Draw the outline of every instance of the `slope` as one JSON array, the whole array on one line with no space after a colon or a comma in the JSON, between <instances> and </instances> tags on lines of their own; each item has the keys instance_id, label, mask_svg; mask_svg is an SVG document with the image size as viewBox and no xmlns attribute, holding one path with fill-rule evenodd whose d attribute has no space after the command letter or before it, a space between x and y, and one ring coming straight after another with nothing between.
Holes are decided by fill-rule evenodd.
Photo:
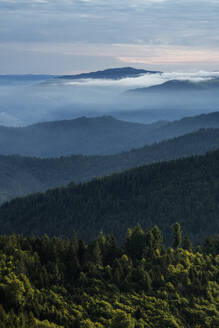
<instances>
[{"instance_id":1,"label":"slope","mask_svg":"<svg viewBox=\"0 0 219 328\"><path fill-rule=\"evenodd\" d=\"M110 116L104 116L93 118L81 117L77 119L42 123L37 124L21 128L16 128L0 127L0 139L5 141L0 146L0 154L4 155L17 154L27 156L50 157L54 157L75 154L84 154L88 155L97 154L107 154L118 153L122 151L126 151L136 147L144 146L147 142L147 136L155 128L161 126L166 123L159 122L155 124L146 125L137 123L133 123L117 120Z\"/></svg>"},{"instance_id":2,"label":"slope","mask_svg":"<svg viewBox=\"0 0 219 328\"><path fill-rule=\"evenodd\" d=\"M76 183L89 180L95 177L105 176L110 174L150 163L186 157L197 154L204 154L209 151L219 148L219 129L202 129L202 130L153 145L111 156L75 156L56 158L44 159L23 157L19 156L0 156L0 204L15 197L37 192L44 191L50 188L66 185L72 181Z\"/></svg>"},{"instance_id":3,"label":"slope","mask_svg":"<svg viewBox=\"0 0 219 328\"><path fill-rule=\"evenodd\" d=\"M208 91L212 90L214 91L219 89L219 78L214 79L202 81L196 81L196 82L188 80L171 80L158 85L153 86L134 89L127 91L130 92L137 92L144 93L153 92L157 92L180 91Z\"/></svg>"},{"instance_id":4,"label":"slope","mask_svg":"<svg viewBox=\"0 0 219 328\"><path fill-rule=\"evenodd\" d=\"M110 116L106 116L93 118L81 117L77 119L61 121L41 123L21 128L16 128L0 127L0 140L5 140L0 145L0 155L12 155L16 154L24 156L43 157L41 158L50 157L66 156L74 154L91 155L109 155L131 150L135 148L143 147L144 145L172 138L204 128L219 128L219 112L214 112L209 114L204 114L197 116L184 118L178 121L168 122L162 121L147 125L136 123L132 123L118 120Z\"/></svg>"},{"instance_id":5,"label":"slope","mask_svg":"<svg viewBox=\"0 0 219 328\"><path fill-rule=\"evenodd\" d=\"M169 226L176 221L180 222L186 234L190 235L194 242L201 241L205 235L219 232L219 204L218 200L219 190L219 150L202 156L161 163L130 170L126 172L101 179L78 185L72 184L65 188L59 188L20 199L15 199L8 203L3 204L0 210L0 227L2 233L42 234L47 233L51 235L68 236L75 230L85 239L91 239L97 235L101 229L108 233L114 233L118 239L126 232L127 228L140 223L145 229L156 224L163 230L165 239L169 242Z\"/></svg>"}]
</instances>

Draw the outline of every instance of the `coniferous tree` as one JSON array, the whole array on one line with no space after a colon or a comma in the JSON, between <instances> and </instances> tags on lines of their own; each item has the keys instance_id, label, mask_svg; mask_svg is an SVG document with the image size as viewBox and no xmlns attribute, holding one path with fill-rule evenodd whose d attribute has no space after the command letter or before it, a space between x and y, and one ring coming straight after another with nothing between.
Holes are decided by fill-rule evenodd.
<instances>
[{"instance_id":1,"label":"coniferous tree","mask_svg":"<svg viewBox=\"0 0 219 328\"><path fill-rule=\"evenodd\" d=\"M153 238L154 248L156 249L160 249L161 245L163 241L162 233L161 233L160 229L156 226L154 226L152 230Z\"/></svg>"},{"instance_id":2,"label":"coniferous tree","mask_svg":"<svg viewBox=\"0 0 219 328\"><path fill-rule=\"evenodd\" d=\"M182 242L182 233L180 224L177 221L176 223L172 225L173 237L173 247L176 248L180 247L180 246Z\"/></svg>"},{"instance_id":3,"label":"coniferous tree","mask_svg":"<svg viewBox=\"0 0 219 328\"><path fill-rule=\"evenodd\" d=\"M102 264L102 257L101 250L99 245L99 241L97 240L94 245L92 251L92 260L97 264Z\"/></svg>"},{"instance_id":4,"label":"coniferous tree","mask_svg":"<svg viewBox=\"0 0 219 328\"><path fill-rule=\"evenodd\" d=\"M192 243L188 236L185 236L183 240L183 248L190 251L192 250Z\"/></svg>"}]
</instances>

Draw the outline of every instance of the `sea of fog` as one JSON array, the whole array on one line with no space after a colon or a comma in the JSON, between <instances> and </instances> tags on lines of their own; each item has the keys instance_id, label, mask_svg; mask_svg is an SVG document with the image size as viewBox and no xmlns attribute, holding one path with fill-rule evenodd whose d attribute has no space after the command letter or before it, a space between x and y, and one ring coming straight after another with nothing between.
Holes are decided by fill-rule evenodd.
<instances>
[{"instance_id":1,"label":"sea of fog","mask_svg":"<svg viewBox=\"0 0 219 328\"><path fill-rule=\"evenodd\" d=\"M165 92L165 94L160 94L149 93L144 95L140 94L127 93L127 91L137 88L153 86L158 85L170 80L189 80L195 82L203 81L215 78L219 78L219 72L212 72L200 71L191 73L170 72L153 74L147 74L134 78L125 78L120 80L86 79L77 80L61 79L49 76L30 76L24 79L12 76L4 77L0 76L0 125L11 126L22 126L32 124L38 122L68 119L72 119L81 116L86 116L90 117L94 116L111 115L117 118L135 122L150 123L159 120L174 120L186 116L190 116L219 110L219 95L215 94L213 96L202 92L193 94L189 93L180 95L173 92Z\"/></svg>"}]
</instances>

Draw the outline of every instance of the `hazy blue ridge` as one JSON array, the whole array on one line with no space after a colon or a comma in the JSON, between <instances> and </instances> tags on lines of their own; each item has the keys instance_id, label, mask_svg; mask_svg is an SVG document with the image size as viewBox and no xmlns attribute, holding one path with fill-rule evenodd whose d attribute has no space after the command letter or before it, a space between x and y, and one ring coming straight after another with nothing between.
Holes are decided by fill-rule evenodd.
<instances>
[{"instance_id":1,"label":"hazy blue ridge","mask_svg":"<svg viewBox=\"0 0 219 328\"><path fill-rule=\"evenodd\" d=\"M155 74L162 73L159 71L154 71L141 69L137 69L130 67L123 67L121 68L116 68L108 69L101 71L92 72L79 74L73 75L64 75L59 77L59 78L64 79L73 79L71 80L78 79L89 79L87 78L94 79L116 79L114 80L131 77L136 77L140 76L144 74Z\"/></svg>"},{"instance_id":2,"label":"hazy blue ridge","mask_svg":"<svg viewBox=\"0 0 219 328\"><path fill-rule=\"evenodd\" d=\"M158 85L147 87L138 88L127 91L128 93L132 93L138 92L142 93L153 92L182 91L201 91L208 90L208 91L212 90L214 91L219 89L219 78L215 78L210 80L200 81L182 80L171 80Z\"/></svg>"},{"instance_id":3,"label":"hazy blue ridge","mask_svg":"<svg viewBox=\"0 0 219 328\"><path fill-rule=\"evenodd\" d=\"M80 155L109 155L131 150L134 148L138 148L158 142L196 131L202 128L219 128L219 112L214 112L193 117L189 117L176 121L171 122L161 121L151 124L147 124L133 123L116 119L110 116L97 117L91 118L85 117L81 117L77 119L41 123L21 128L13 128L0 126L0 140L5 140L0 145L0 155L17 155L46 158L51 157L67 156L75 154Z\"/></svg>"}]
</instances>

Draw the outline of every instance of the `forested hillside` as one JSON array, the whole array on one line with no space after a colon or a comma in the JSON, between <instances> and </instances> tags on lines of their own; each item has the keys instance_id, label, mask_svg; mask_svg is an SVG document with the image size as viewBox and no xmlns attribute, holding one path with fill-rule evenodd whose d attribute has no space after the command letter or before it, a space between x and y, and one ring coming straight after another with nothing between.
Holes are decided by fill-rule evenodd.
<instances>
[{"instance_id":1,"label":"forested hillside","mask_svg":"<svg viewBox=\"0 0 219 328\"><path fill-rule=\"evenodd\" d=\"M118 153L158 142L196 131L202 128L219 128L219 112L205 114L193 117L188 117L178 121L168 122L162 121L147 125L122 121L116 119L110 116L91 118L83 117L76 119L41 123L21 128L12 128L0 126L0 140L3 140L0 145L0 155L19 155L45 158L50 157L68 156L73 154L96 155L106 155Z\"/></svg>"},{"instance_id":2,"label":"forested hillside","mask_svg":"<svg viewBox=\"0 0 219 328\"><path fill-rule=\"evenodd\" d=\"M56 157L65 155L80 154L92 155L93 154L111 154L129 150L136 147L144 146L147 142L147 136L150 135L151 131L161 126L166 123L159 122L154 124L147 125L122 121L116 119L110 116L104 116L95 118L81 117L76 119L51 122L46 122L20 128L12 128L0 126L0 138L5 141L0 144L0 154L4 155L17 154L26 156L49 157Z\"/></svg>"},{"instance_id":3,"label":"forested hillside","mask_svg":"<svg viewBox=\"0 0 219 328\"><path fill-rule=\"evenodd\" d=\"M208 151L219 148L219 129L202 129L202 130L173 139L149 146L116 155L108 156L75 156L46 159L32 158L16 156L0 156L0 203L19 196L41 191L45 191L49 188L66 185L72 181L76 183L89 180L95 177L100 177L150 163L186 157L197 154L204 154Z\"/></svg>"},{"instance_id":4,"label":"forested hillside","mask_svg":"<svg viewBox=\"0 0 219 328\"><path fill-rule=\"evenodd\" d=\"M80 236L87 240L95 238L101 229L106 233L112 233L119 238L124 234L128 227L140 223L145 229L157 223L162 228L165 240L169 241L169 226L177 220L181 223L185 232L195 242L202 240L206 234L211 234L219 231L219 203L218 199L219 191L219 151L215 151L204 156L194 157L142 167L101 179L78 185L72 184L65 188L59 188L49 191L44 194L36 194L22 199L15 199L8 203L3 204L0 210L0 228L2 233L23 233L27 235L47 233L52 236L70 236L72 230L76 230Z\"/></svg>"},{"instance_id":5,"label":"forested hillside","mask_svg":"<svg viewBox=\"0 0 219 328\"><path fill-rule=\"evenodd\" d=\"M55 237L51 239L47 236L26 238L14 234L8 237L0 235L0 328L151 328L215 328L219 326L219 257L218 253L219 243L218 236L208 238L203 246L194 247L186 236L182 239L181 226L177 223L173 223L172 230L171 248L165 247L162 240L162 233L157 226L145 231L139 226L129 229L123 242L119 248L113 236L105 236L102 232L96 240L86 244L74 234L70 239L61 240Z\"/></svg>"}]
</instances>

